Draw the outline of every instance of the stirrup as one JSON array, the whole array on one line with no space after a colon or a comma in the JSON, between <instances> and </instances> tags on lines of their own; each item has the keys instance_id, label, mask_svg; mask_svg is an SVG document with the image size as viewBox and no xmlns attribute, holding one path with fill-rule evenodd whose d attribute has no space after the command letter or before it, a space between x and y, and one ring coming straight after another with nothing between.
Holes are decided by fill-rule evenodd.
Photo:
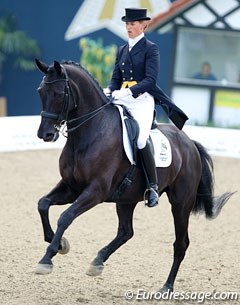
<instances>
[{"instance_id":1,"label":"stirrup","mask_svg":"<svg viewBox=\"0 0 240 305\"><path fill-rule=\"evenodd\" d=\"M154 189L155 188L150 187L146 189L144 193L144 197L143 195L144 199L144 203L147 207L148 205L148 200L146 199L147 195L147 194L149 191L153 191L156 195L158 198L159 196L158 192Z\"/></svg>"}]
</instances>

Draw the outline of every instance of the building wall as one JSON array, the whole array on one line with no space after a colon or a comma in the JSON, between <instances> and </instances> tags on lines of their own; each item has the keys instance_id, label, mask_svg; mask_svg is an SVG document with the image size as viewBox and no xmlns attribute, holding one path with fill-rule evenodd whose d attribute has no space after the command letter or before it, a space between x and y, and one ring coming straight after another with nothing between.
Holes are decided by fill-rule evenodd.
<instances>
[{"instance_id":1,"label":"building wall","mask_svg":"<svg viewBox=\"0 0 240 305\"><path fill-rule=\"evenodd\" d=\"M29 1L10 0L1 0L0 5L0 15L7 13L14 13L17 19L18 29L25 32L30 36L38 41L41 49L41 55L40 59L49 64L56 60L62 61L62 59L71 60L78 62L81 55L78 44L80 39L75 39L71 41L64 41L64 35L73 18L83 1L79 0L64 0L60 1L56 0L31 0L31 6ZM42 78L40 71L25 72L15 68L13 64L13 58L9 57L3 71L3 81L0 85L0 96L6 96L7 100L7 113L9 116L18 115L32 115L39 114L41 109L40 100L36 92L36 90ZM152 33L147 36L158 44L161 52L161 70L158 83L168 94L170 89L170 71L172 59L172 35L168 34L164 35L160 35ZM109 44L114 43L118 45L123 44L122 40L107 30L102 30L89 35L92 39L102 38L105 44Z\"/></svg>"}]
</instances>

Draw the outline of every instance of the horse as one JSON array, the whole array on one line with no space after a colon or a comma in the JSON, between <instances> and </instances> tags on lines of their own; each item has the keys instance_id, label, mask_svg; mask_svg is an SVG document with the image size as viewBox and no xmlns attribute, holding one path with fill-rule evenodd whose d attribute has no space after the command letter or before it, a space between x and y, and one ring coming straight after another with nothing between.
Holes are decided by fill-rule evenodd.
<instances>
[{"instance_id":1,"label":"horse","mask_svg":"<svg viewBox=\"0 0 240 305\"><path fill-rule=\"evenodd\" d=\"M140 165L136 164L133 171L130 163L123 148L122 125L118 109L104 94L102 88L94 77L82 65L69 61L60 62L56 61L49 65L40 60L36 59L36 66L45 75L38 88L38 92L42 103L41 120L37 136L45 142L53 142L57 140L60 132L65 128L67 139L59 160L59 167L61 179L53 189L39 200L38 209L41 219L45 241L49 244L44 255L38 264L35 273L40 274L48 274L52 272L53 266L52 259L57 253L66 254L69 250L69 243L63 235L74 219L95 206L103 202L112 202L116 204L116 211L118 218L118 227L116 237L107 245L100 250L90 265L87 274L93 276L100 275L108 258L120 247L133 237L133 214L137 203L143 201L144 192L146 187L143 169ZM170 271L161 291L173 291L175 279L190 242L188 234L188 224L191 213L204 213L207 218L215 218L233 193L227 192L218 197L214 197L213 176L213 160L201 143L192 140L181 130L170 123L165 124L161 123L156 126L169 140L172 150L172 161L169 167L157 168L159 187L159 196L166 193L171 206L175 229L174 256ZM70 204L70 205L60 216L54 233L49 220L49 207L56 205ZM132 176L132 183L121 192L116 192L130 171Z\"/></svg>"}]
</instances>

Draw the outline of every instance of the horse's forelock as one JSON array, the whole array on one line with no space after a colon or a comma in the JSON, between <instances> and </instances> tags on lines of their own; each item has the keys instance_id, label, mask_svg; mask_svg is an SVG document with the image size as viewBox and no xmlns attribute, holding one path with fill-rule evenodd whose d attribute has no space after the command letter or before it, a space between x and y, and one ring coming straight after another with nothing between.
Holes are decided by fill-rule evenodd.
<instances>
[{"instance_id":1,"label":"horse's forelock","mask_svg":"<svg viewBox=\"0 0 240 305\"><path fill-rule=\"evenodd\" d=\"M47 71L48 76L49 75L53 75L55 73L56 74L57 73L55 67L54 69L54 65L50 65Z\"/></svg>"},{"instance_id":2,"label":"horse's forelock","mask_svg":"<svg viewBox=\"0 0 240 305\"><path fill-rule=\"evenodd\" d=\"M52 64L48 67L45 77L45 81L52 81L60 77L56 70L57 69L55 69L53 64Z\"/></svg>"}]
</instances>

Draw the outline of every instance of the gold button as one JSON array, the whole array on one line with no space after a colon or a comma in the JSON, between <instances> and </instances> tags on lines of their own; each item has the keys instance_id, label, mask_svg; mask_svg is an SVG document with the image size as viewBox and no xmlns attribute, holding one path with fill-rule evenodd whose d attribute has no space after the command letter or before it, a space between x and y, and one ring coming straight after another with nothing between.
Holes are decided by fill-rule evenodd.
<instances>
[{"instance_id":1,"label":"gold button","mask_svg":"<svg viewBox=\"0 0 240 305\"><path fill-rule=\"evenodd\" d=\"M127 79L123 78L124 81Z\"/></svg>"},{"instance_id":2,"label":"gold button","mask_svg":"<svg viewBox=\"0 0 240 305\"><path fill-rule=\"evenodd\" d=\"M124 70L122 70L122 73L124 73Z\"/></svg>"},{"instance_id":3,"label":"gold button","mask_svg":"<svg viewBox=\"0 0 240 305\"><path fill-rule=\"evenodd\" d=\"M131 77L130 80L133 80L133 77Z\"/></svg>"},{"instance_id":4,"label":"gold button","mask_svg":"<svg viewBox=\"0 0 240 305\"><path fill-rule=\"evenodd\" d=\"M123 61L122 65L126 64L124 63Z\"/></svg>"},{"instance_id":5,"label":"gold button","mask_svg":"<svg viewBox=\"0 0 240 305\"><path fill-rule=\"evenodd\" d=\"M132 69L131 71L130 69L130 73L133 73Z\"/></svg>"}]
</instances>

